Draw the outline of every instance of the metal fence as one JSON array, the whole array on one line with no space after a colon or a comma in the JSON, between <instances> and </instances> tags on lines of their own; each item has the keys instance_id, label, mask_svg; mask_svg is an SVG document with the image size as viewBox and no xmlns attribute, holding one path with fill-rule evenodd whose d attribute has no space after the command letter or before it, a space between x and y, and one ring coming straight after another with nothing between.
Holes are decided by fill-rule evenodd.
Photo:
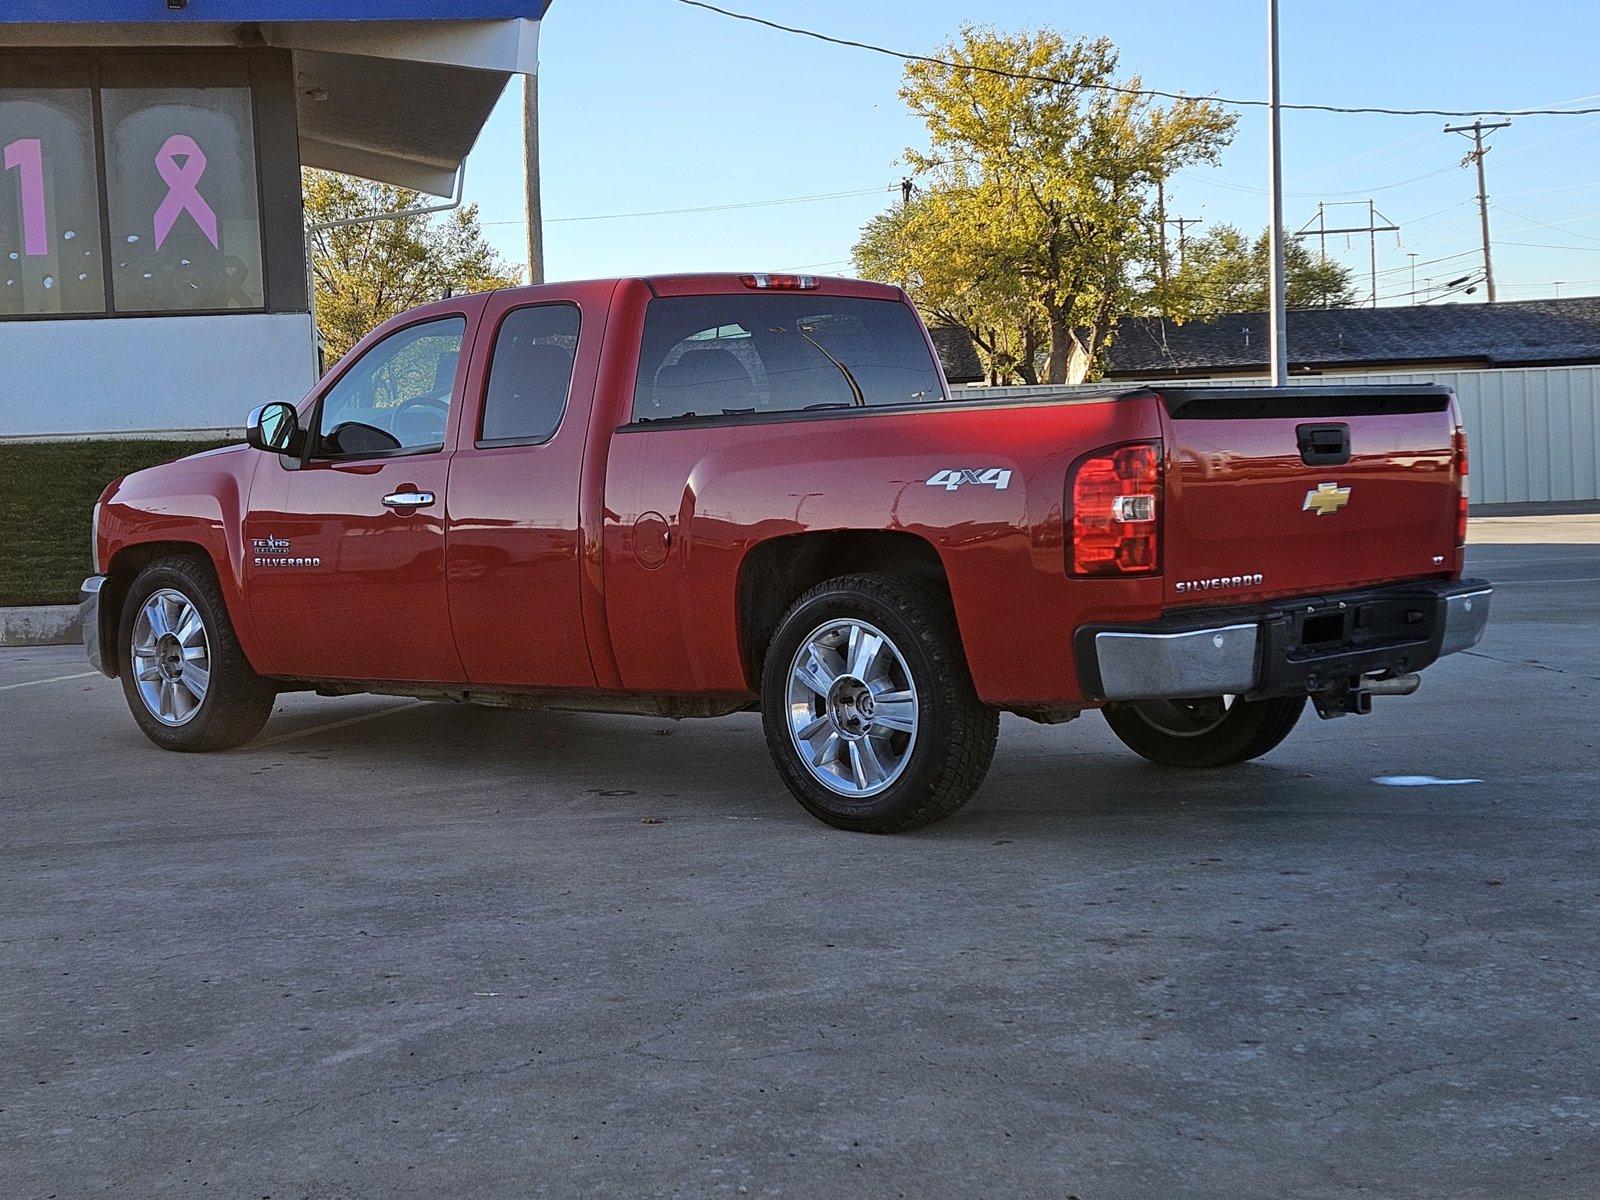
<instances>
[{"instance_id":1,"label":"metal fence","mask_svg":"<svg viewBox=\"0 0 1600 1200\"><path fill-rule=\"evenodd\" d=\"M1473 504L1600 500L1600 366L1341 375L1329 374L1291 379L1291 385L1349 382L1384 383L1441 383L1456 390L1470 441ZM1104 392L1106 384L1071 387L1027 387L982 389L985 395L1029 395ZM1192 385L1263 384L1258 376L1186 382ZM1140 383L1117 381L1115 388L1136 388ZM1151 386L1173 386L1174 380L1152 381Z\"/></svg>"}]
</instances>

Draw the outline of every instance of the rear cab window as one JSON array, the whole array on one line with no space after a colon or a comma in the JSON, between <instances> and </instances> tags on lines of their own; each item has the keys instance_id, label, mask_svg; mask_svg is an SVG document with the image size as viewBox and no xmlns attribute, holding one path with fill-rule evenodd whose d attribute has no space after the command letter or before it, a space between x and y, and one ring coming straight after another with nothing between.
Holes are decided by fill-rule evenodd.
<instances>
[{"instance_id":1,"label":"rear cab window","mask_svg":"<svg viewBox=\"0 0 1600 1200\"><path fill-rule=\"evenodd\" d=\"M490 364L477 447L546 443L555 434L565 413L572 379L580 325L579 309L570 303L551 303L511 309L499 323Z\"/></svg>"},{"instance_id":2,"label":"rear cab window","mask_svg":"<svg viewBox=\"0 0 1600 1200\"><path fill-rule=\"evenodd\" d=\"M913 310L899 301L818 295L731 294L655 298L647 307L633 410L635 422L912 405L946 399L945 382Z\"/></svg>"}]
</instances>

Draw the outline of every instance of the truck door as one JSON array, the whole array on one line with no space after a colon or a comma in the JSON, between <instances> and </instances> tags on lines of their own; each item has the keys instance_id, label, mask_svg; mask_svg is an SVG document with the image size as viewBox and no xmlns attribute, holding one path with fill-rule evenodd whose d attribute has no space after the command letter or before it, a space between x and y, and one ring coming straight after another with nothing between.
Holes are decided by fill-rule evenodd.
<instances>
[{"instance_id":1,"label":"truck door","mask_svg":"<svg viewBox=\"0 0 1600 1200\"><path fill-rule=\"evenodd\" d=\"M263 465L256 475L244 524L246 596L267 649L269 674L360 680L460 682L464 677L449 625L444 576L444 518L452 426L463 381L469 321L466 313L435 311L371 344L324 392L305 417L310 441L304 461L296 467L281 460Z\"/></svg>"},{"instance_id":2,"label":"truck door","mask_svg":"<svg viewBox=\"0 0 1600 1200\"><path fill-rule=\"evenodd\" d=\"M460 448L451 465L447 561L451 621L468 681L472 684L553 688L592 688L596 685L583 625L580 590L579 501L587 428L605 316L604 307L561 301L528 303L526 294L491 296L483 317L460 434Z\"/></svg>"}]
</instances>

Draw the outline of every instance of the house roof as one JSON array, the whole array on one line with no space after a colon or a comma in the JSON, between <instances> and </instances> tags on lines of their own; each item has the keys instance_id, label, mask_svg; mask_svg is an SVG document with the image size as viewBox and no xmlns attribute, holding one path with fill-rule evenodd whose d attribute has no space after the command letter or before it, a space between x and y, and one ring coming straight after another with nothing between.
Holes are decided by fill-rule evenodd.
<instances>
[{"instance_id":1,"label":"house roof","mask_svg":"<svg viewBox=\"0 0 1600 1200\"><path fill-rule=\"evenodd\" d=\"M1600 362L1600 297L1431 306L1296 310L1287 315L1290 369L1466 362L1492 366L1536 366ZM1121 321L1109 352L1107 376L1128 378L1267 367L1269 346L1267 315L1263 312L1226 314L1180 324L1164 318L1132 318Z\"/></svg>"}]
</instances>

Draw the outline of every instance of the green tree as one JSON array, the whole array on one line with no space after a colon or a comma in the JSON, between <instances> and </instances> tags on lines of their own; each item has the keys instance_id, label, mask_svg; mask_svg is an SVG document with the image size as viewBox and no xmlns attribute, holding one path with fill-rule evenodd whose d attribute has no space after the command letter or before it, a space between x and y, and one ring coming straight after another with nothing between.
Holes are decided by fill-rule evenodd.
<instances>
[{"instance_id":1,"label":"green tree","mask_svg":"<svg viewBox=\"0 0 1600 1200\"><path fill-rule=\"evenodd\" d=\"M1103 356L1118 317L1136 307L1153 255L1155 180L1185 166L1214 161L1232 136L1235 118L1210 101L1184 99L1163 107L1127 90L1140 87L1140 79L1117 80L1117 50L1105 38L1069 40L1051 29L1012 35L966 25L959 38L936 54L953 65L918 61L907 65L900 96L928 130L929 150L908 150L905 158L924 183L924 199L897 225L882 218L865 232L858 266L886 278L885 257L918 269L905 274L914 296L936 318L945 311L983 346L978 330L1005 330L1006 355L1031 362L1030 337L1038 342L1044 381L1064 382L1074 349L1093 363ZM991 371L1004 372L1007 357L990 354ZM881 246L894 239L905 244L886 256Z\"/></svg>"},{"instance_id":2,"label":"green tree","mask_svg":"<svg viewBox=\"0 0 1600 1200\"><path fill-rule=\"evenodd\" d=\"M319 230L312 237L311 253L317 324L325 342L329 364L342 356L367 332L388 318L417 305L451 294L487 290L521 283L520 268L506 264L482 236L476 205L465 205L444 214L377 221ZM308 168L302 178L305 219L310 225L418 207L427 201L417 192Z\"/></svg>"},{"instance_id":3,"label":"green tree","mask_svg":"<svg viewBox=\"0 0 1600 1200\"><path fill-rule=\"evenodd\" d=\"M1182 318L1211 316L1222 313L1264 311L1268 305L1270 248L1266 229L1252 242L1233 225L1219 225L1204 236L1187 243L1181 268L1173 273L1165 302L1158 305L1166 315ZM1285 236L1285 272L1288 309L1346 307L1357 299L1350 272L1335 262L1319 260L1301 240Z\"/></svg>"},{"instance_id":4,"label":"green tree","mask_svg":"<svg viewBox=\"0 0 1600 1200\"><path fill-rule=\"evenodd\" d=\"M984 243L966 229L960 194L948 188L916 195L910 202L874 216L864 228L853 252L857 272L865 277L894 282L904 287L930 325L960 328L971 338L986 366L990 383L1037 383L1046 336L1043 312L1008 274L995 274Z\"/></svg>"}]
</instances>

